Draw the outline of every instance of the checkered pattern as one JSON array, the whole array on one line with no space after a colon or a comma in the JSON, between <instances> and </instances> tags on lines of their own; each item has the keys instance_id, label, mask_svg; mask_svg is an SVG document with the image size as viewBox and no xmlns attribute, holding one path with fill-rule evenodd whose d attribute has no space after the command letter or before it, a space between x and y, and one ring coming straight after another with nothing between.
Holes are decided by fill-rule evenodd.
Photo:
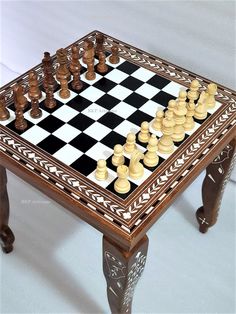
<instances>
[{"instance_id":1,"label":"checkered pattern","mask_svg":"<svg viewBox=\"0 0 236 314\"><path fill-rule=\"evenodd\" d=\"M59 95L59 85L54 95L57 102L57 108L49 109L44 106L45 92L40 100L40 104L43 114L40 119L31 119L29 102L24 115L28 125L27 129L22 133L14 128L14 104L9 107L11 116L9 120L0 123L19 134L25 139L47 152L57 159L84 175L94 182L116 194L114 190L114 182L116 178L116 168L112 165L111 160L114 145L119 143L123 145L129 132L138 134L141 122L145 121L152 122L157 109L166 109L169 100L177 97L180 89L186 89L184 86L161 77L146 69L131 63L121 58L119 64L113 65L107 59L108 71L105 75L96 73L96 80L88 81L85 77L86 67L83 63L81 78L84 84L83 89L79 93L73 90L70 83L69 86L71 94L69 99L62 99ZM96 181L95 172L98 159L106 159L109 175L107 181ZM127 194L118 196L125 198L147 179L156 168L149 168L145 167L144 176L138 180L129 179L131 183L131 191ZM197 121L194 130L186 133L185 139L199 127L202 121ZM137 142L139 148L144 154L146 151L146 144ZM159 154L159 166L169 155ZM125 164L129 165L130 156L125 153ZM160 137L161 133L154 130L150 126L150 131ZM219 108L219 103L213 110L209 111L209 115ZM182 143L176 144L175 149Z\"/></svg>"}]
</instances>

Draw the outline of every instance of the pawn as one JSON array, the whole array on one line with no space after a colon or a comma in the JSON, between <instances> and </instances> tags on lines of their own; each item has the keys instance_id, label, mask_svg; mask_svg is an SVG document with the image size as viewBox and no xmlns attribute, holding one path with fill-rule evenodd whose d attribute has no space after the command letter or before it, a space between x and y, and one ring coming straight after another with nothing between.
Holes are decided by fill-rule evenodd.
<instances>
[{"instance_id":1,"label":"pawn","mask_svg":"<svg viewBox=\"0 0 236 314\"><path fill-rule=\"evenodd\" d=\"M162 129L163 134L158 143L158 151L161 153L165 154L169 154L173 152L174 150L174 145L172 137L174 130L175 123L173 114L172 112L168 112L167 111L166 116L163 120L163 131Z\"/></svg>"},{"instance_id":2,"label":"pawn","mask_svg":"<svg viewBox=\"0 0 236 314\"><path fill-rule=\"evenodd\" d=\"M119 49L117 45L113 45L115 46L112 46L111 51L112 53L109 58L109 62L112 64L116 64L119 63L120 59L118 53Z\"/></svg>"},{"instance_id":3,"label":"pawn","mask_svg":"<svg viewBox=\"0 0 236 314\"><path fill-rule=\"evenodd\" d=\"M136 135L133 133L129 133L127 136L126 142L124 146L124 148L125 152L130 154L131 153L137 148L136 144L135 143L136 139Z\"/></svg>"},{"instance_id":4,"label":"pawn","mask_svg":"<svg viewBox=\"0 0 236 314\"><path fill-rule=\"evenodd\" d=\"M31 107L32 109L30 111L30 116L35 119L37 119L41 117L42 115L42 111L39 107L39 102L37 98L32 98L31 101Z\"/></svg>"},{"instance_id":5,"label":"pawn","mask_svg":"<svg viewBox=\"0 0 236 314\"><path fill-rule=\"evenodd\" d=\"M206 97L206 104L207 108L211 109L215 107L215 102L216 104L215 97L215 96L217 92L217 85L213 83L210 83L207 88Z\"/></svg>"},{"instance_id":6,"label":"pawn","mask_svg":"<svg viewBox=\"0 0 236 314\"><path fill-rule=\"evenodd\" d=\"M180 106L182 108L186 108L186 102L187 96L187 92L183 90L180 90L178 99L177 103L178 101L178 106Z\"/></svg>"},{"instance_id":7,"label":"pawn","mask_svg":"<svg viewBox=\"0 0 236 314\"><path fill-rule=\"evenodd\" d=\"M190 84L190 89L188 93L189 97L190 95L189 99L191 99L193 101L197 100L199 97L199 89L200 85L198 81L199 80L194 79L196 80L193 80Z\"/></svg>"},{"instance_id":8,"label":"pawn","mask_svg":"<svg viewBox=\"0 0 236 314\"><path fill-rule=\"evenodd\" d=\"M96 74L94 68L94 64L93 60L89 62L87 62L87 72L85 74L86 79L89 80L94 80L96 78Z\"/></svg>"},{"instance_id":9,"label":"pawn","mask_svg":"<svg viewBox=\"0 0 236 314\"><path fill-rule=\"evenodd\" d=\"M141 127L140 131L138 135L138 140L143 143L147 143L148 142L150 137L149 128L149 123L147 121L143 121L141 125Z\"/></svg>"},{"instance_id":10,"label":"pawn","mask_svg":"<svg viewBox=\"0 0 236 314\"><path fill-rule=\"evenodd\" d=\"M123 146L119 144L118 144L114 146L114 155L112 157L112 164L117 167L123 165L125 161L125 159L123 155Z\"/></svg>"},{"instance_id":11,"label":"pawn","mask_svg":"<svg viewBox=\"0 0 236 314\"><path fill-rule=\"evenodd\" d=\"M176 101L172 99L172 101L171 99L168 103L168 112L174 112L174 110L176 107Z\"/></svg>"},{"instance_id":12,"label":"pawn","mask_svg":"<svg viewBox=\"0 0 236 314\"><path fill-rule=\"evenodd\" d=\"M154 167L158 164L159 160L159 158L157 154L158 145L158 141L156 136L154 135L156 134L152 134L150 138L147 146L147 150L148 150L144 156L144 164L148 167Z\"/></svg>"},{"instance_id":13,"label":"pawn","mask_svg":"<svg viewBox=\"0 0 236 314\"><path fill-rule=\"evenodd\" d=\"M164 112L163 110L159 110L156 112L156 116L152 124L152 128L157 131L161 131L162 127L162 121L164 117Z\"/></svg>"},{"instance_id":14,"label":"pawn","mask_svg":"<svg viewBox=\"0 0 236 314\"><path fill-rule=\"evenodd\" d=\"M207 115L207 110L206 105L204 101L198 101L198 103L195 109L194 118L199 119L197 120L202 120L206 119Z\"/></svg>"},{"instance_id":15,"label":"pawn","mask_svg":"<svg viewBox=\"0 0 236 314\"><path fill-rule=\"evenodd\" d=\"M99 57L99 62L97 66L97 71L101 73L106 73L108 70L108 66L106 64L106 57L105 55L101 50L98 55Z\"/></svg>"},{"instance_id":16,"label":"pawn","mask_svg":"<svg viewBox=\"0 0 236 314\"><path fill-rule=\"evenodd\" d=\"M10 114L7 108L6 107L5 97L2 94L0 97L0 121L4 121L10 118Z\"/></svg>"},{"instance_id":17,"label":"pawn","mask_svg":"<svg viewBox=\"0 0 236 314\"><path fill-rule=\"evenodd\" d=\"M188 102L190 103L187 104L187 108L186 119L184 125L184 127L185 131L189 131L193 129L195 124L194 120L193 119L194 114L195 110L195 105L196 104Z\"/></svg>"},{"instance_id":18,"label":"pawn","mask_svg":"<svg viewBox=\"0 0 236 314\"><path fill-rule=\"evenodd\" d=\"M108 176L108 171L106 165L106 161L107 160L102 159L98 160L97 165L97 166L95 174L96 179L100 181L102 180L106 180Z\"/></svg>"},{"instance_id":19,"label":"pawn","mask_svg":"<svg viewBox=\"0 0 236 314\"><path fill-rule=\"evenodd\" d=\"M46 85L45 88L46 96L46 100L45 98L44 104L46 108L51 109L55 108L57 104L55 98L54 99L53 87L54 89L53 85Z\"/></svg>"},{"instance_id":20,"label":"pawn","mask_svg":"<svg viewBox=\"0 0 236 314\"><path fill-rule=\"evenodd\" d=\"M127 178L129 173L129 171L128 167L124 165L120 165L119 167L118 165L117 171L118 179L115 181L114 186L115 191L120 194L124 194L129 192L131 188L131 185Z\"/></svg>"},{"instance_id":21,"label":"pawn","mask_svg":"<svg viewBox=\"0 0 236 314\"><path fill-rule=\"evenodd\" d=\"M62 99L66 99L70 97L70 90L68 88L68 81L66 77L61 77L60 79L61 91L60 89L59 94Z\"/></svg>"}]
</instances>

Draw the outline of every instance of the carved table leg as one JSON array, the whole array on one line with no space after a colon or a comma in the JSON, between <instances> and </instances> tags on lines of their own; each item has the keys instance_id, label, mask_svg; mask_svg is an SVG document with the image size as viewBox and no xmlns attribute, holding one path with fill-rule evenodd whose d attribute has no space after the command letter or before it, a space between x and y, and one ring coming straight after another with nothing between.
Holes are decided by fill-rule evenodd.
<instances>
[{"instance_id":1,"label":"carved table leg","mask_svg":"<svg viewBox=\"0 0 236 314\"><path fill-rule=\"evenodd\" d=\"M148 245L148 239L146 235L130 252L124 250L119 247L112 241L108 239L104 236L103 241L103 268L104 274L106 278L107 284L107 291L108 299L110 306L112 314L116 314L131 313L132 301L136 285L143 272L146 260Z\"/></svg>"},{"instance_id":2,"label":"carved table leg","mask_svg":"<svg viewBox=\"0 0 236 314\"><path fill-rule=\"evenodd\" d=\"M218 213L221 203L225 186L229 178L234 165L235 157L235 146L236 138L228 144L206 169L206 176L203 182L202 189L203 206L198 209L196 213L196 216L200 227L199 228L200 232L205 233L207 232L209 227L213 226L217 220Z\"/></svg>"},{"instance_id":3,"label":"carved table leg","mask_svg":"<svg viewBox=\"0 0 236 314\"><path fill-rule=\"evenodd\" d=\"M1 245L3 252L8 253L10 253L13 249L13 243L15 239L14 235L8 225L9 215L9 203L7 189L7 180L6 169L0 165L0 239Z\"/></svg>"}]
</instances>

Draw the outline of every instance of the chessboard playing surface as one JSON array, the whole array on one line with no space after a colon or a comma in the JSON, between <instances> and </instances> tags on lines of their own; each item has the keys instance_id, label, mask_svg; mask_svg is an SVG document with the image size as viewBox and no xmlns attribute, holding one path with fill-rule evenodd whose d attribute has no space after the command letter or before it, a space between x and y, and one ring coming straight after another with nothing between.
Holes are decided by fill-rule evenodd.
<instances>
[{"instance_id":1,"label":"chessboard playing surface","mask_svg":"<svg viewBox=\"0 0 236 314\"><path fill-rule=\"evenodd\" d=\"M80 92L75 91L69 83L69 88L71 92L70 98L62 99L59 95L60 86L58 85L54 95L58 105L53 109L49 109L44 106L45 92L40 100L40 107L43 113L40 119L32 119L29 113L31 108L29 99L28 105L24 112L24 116L28 124L27 129L23 132L16 130L14 125L15 115L14 103L9 106L10 118L6 121L0 121L0 123L49 154L61 162L69 166L87 178L121 198L125 199L141 184L171 155L159 154L159 164L152 169L144 165L144 175L141 179L135 180L129 178L131 189L127 194L118 194L114 189L114 183L117 177L116 169L111 162L114 145L125 143L127 134L131 132L138 134L142 121L151 122L155 116L157 109L166 110L169 100L177 98L180 90L186 90L186 87L162 77L147 69L121 58L119 64L111 64L108 59L109 53L107 52L107 64L109 68L108 72L104 74L96 73L96 79L91 81L85 79L86 65L80 60L82 65L81 78L84 86ZM99 181L94 177L98 159L106 159L108 169L108 179L104 181ZM175 144L175 150L192 134L197 130L204 121L195 120L195 128L191 131L187 132L183 141ZM137 139L138 148L145 154L147 144L140 143ZM219 108L221 104L217 102L214 109L209 109L207 118ZM163 133L153 130L150 123L150 132L160 138ZM129 165L130 155L125 153L125 165Z\"/></svg>"}]
</instances>

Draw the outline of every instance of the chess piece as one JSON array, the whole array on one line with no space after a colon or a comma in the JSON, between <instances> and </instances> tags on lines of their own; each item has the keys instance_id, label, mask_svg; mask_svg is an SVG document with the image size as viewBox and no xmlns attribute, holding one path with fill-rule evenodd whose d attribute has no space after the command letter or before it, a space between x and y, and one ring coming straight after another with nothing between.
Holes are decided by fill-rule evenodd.
<instances>
[{"instance_id":1,"label":"chess piece","mask_svg":"<svg viewBox=\"0 0 236 314\"><path fill-rule=\"evenodd\" d=\"M190 90L188 92L188 96L189 100L193 101L194 103L199 97L199 89L200 85L198 81L199 80L194 79L196 80L193 80L190 84Z\"/></svg>"},{"instance_id":2,"label":"chess piece","mask_svg":"<svg viewBox=\"0 0 236 314\"><path fill-rule=\"evenodd\" d=\"M10 115L9 111L6 107L5 97L2 95L0 95L0 121L4 121L10 118Z\"/></svg>"},{"instance_id":3,"label":"chess piece","mask_svg":"<svg viewBox=\"0 0 236 314\"><path fill-rule=\"evenodd\" d=\"M72 57L70 65L70 70L73 76L73 79L71 84L73 89L78 91L82 89L83 85L82 81L80 79L81 63L80 65L79 58L79 49L77 44L74 44L72 47Z\"/></svg>"},{"instance_id":4,"label":"chess piece","mask_svg":"<svg viewBox=\"0 0 236 314\"><path fill-rule=\"evenodd\" d=\"M118 165L117 171L118 179L115 181L114 186L115 191L120 194L125 194L129 192L131 188L131 187L130 183L127 178L128 176L129 171L128 167L124 165L120 165L119 167Z\"/></svg>"},{"instance_id":5,"label":"chess piece","mask_svg":"<svg viewBox=\"0 0 236 314\"><path fill-rule=\"evenodd\" d=\"M136 144L135 143L136 139L136 135L133 133L129 133L127 136L126 142L124 146L124 148L125 152L130 154L131 153L137 148Z\"/></svg>"},{"instance_id":6,"label":"chess piece","mask_svg":"<svg viewBox=\"0 0 236 314\"><path fill-rule=\"evenodd\" d=\"M178 104L174 110L174 119L175 123L174 132L172 136L173 141L175 142L179 142L183 140L185 136L185 132L184 125L186 119L185 116L187 112L186 106L184 102L182 101L176 103Z\"/></svg>"},{"instance_id":7,"label":"chess piece","mask_svg":"<svg viewBox=\"0 0 236 314\"><path fill-rule=\"evenodd\" d=\"M164 113L163 110L159 110L156 112L156 116L152 124L152 128L157 131L161 131L162 127L162 121L164 117Z\"/></svg>"},{"instance_id":8,"label":"chess piece","mask_svg":"<svg viewBox=\"0 0 236 314\"><path fill-rule=\"evenodd\" d=\"M198 119L199 120L203 120L207 118L207 109L205 101L203 99L199 99L199 100L195 109L194 118Z\"/></svg>"},{"instance_id":9,"label":"chess piece","mask_svg":"<svg viewBox=\"0 0 236 314\"><path fill-rule=\"evenodd\" d=\"M112 53L109 58L109 62L112 64L116 64L119 63L120 59L118 54L119 50L118 46L117 45L113 45L111 48L111 51Z\"/></svg>"},{"instance_id":10,"label":"chess piece","mask_svg":"<svg viewBox=\"0 0 236 314\"><path fill-rule=\"evenodd\" d=\"M70 90L68 88L68 82L66 78L61 77L59 81L61 86L61 91L60 89L59 94L61 98L66 99L70 97Z\"/></svg>"},{"instance_id":11,"label":"chess piece","mask_svg":"<svg viewBox=\"0 0 236 314\"><path fill-rule=\"evenodd\" d=\"M112 157L112 164L117 167L118 166L123 165L125 160L123 154L123 146L119 144L118 144L114 146L114 155Z\"/></svg>"},{"instance_id":12,"label":"chess piece","mask_svg":"<svg viewBox=\"0 0 236 314\"><path fill-rule=\"evenodd\" d=\"M183 90L180 90L177 102L178 105L182 107L180 108L186 108L186 102L187 96L187 92ZM174 110L173 111L174 113Z\"/></svg>"},{"instance_id":13,"label":"chess piece","mask_svg":"<svg viewBox=\"0 0 236 314\"><path fill-rule=\"evenodd\" d=\"M193 117L195 112L195 104L191 102L188 103L186 109L187 107L186 119L184 125L184 127L185 131L189 131L193 129L195 124L194 119L193 121Z\"/></svg>"},{"instance_id":14,"label":"chess piece","mask_svg":"<svg viewBox=\"0 0 236 314\"><path fill-rule=\"evenodd\" d=\"M148 150L144 156L144 164L148 167L154 167L158 164L159 160L159 158L157 154L158 145L158 141L156 136L154 135L156 134L152 134L150 138L147 146L147 150Z\"/></svg>"},{"instance_id":15,"label":"chess piece","mask_svg":"<svg viewBox=\"0 0 236 314\"><path fill-rule=\"evenodd\" d=\"M213 83L210 83L207 88L206 95L206 107L209 109L211 109L215 107L215 102L216 104L215 97L215 96L217 92L217 85Z\"/></svg>"},{"instance_id":16,"label":"chess piece","mask_svg":"<svg viewBox=\"0 0 236 314\"><path fill-rule=\"evenodd\" d=\"M85 40L84 45L84 52L83 59L85 64L86 62L87 66L87 71L85 74L86 79L89 80L93 80L97 77L96 76L94 69L94 55L95 55L93 42L89 40Z\"/></svg>"},{"instance_id":17,"label":"chess piece","mask_svg":"<svg viewBox=\"0 0 236 314\"><path fill-rule=\"evenodd\" d=\"M44 52L44 57L42 60L44 76L43 84L44 90L46 90L46 86L51 85L52 85L53 89L53 91L56 89L57 83L53 75L53 62L49 52Z\"/></svg>"},{"instance_id":18,"label":"chess piece","mask_svg":"<svg viewBox=\"0 0 236 314\"><path fill-rule=\"evenodd\" d=\"M141 125L141 127L140 131L138 135L138 140L143 143L147 143L148 142L150 137L149 128L149 123L147 121L143 121Z\"/></svg>"},{"instance_id":19,"label":"chess piece","mask_svg":"<svg viewBox=\"0 0 236 314\"><path fill-rule=\"evenodd\" d=\"M24 114L23 113L27 103L27 98L23 95L25 94L25 90L21 84L15 84L13 88L13 92L15 111L16 117L15 122L14 124L16 129L20 131L24 131L27 127L27 122L24 118Z\"/></svg>"},{"instance_id":20,"label":"chess piece","mask_svg":"<svg viewBox=\"0 0 236 314\"><path fill-rule=\"evenodd\" d=\"M39 99L42 97L39 95L42 95L40 90L39 87L37 76L37 73L34 71L30 71L29 76L29 89L28 94L30 101L31 99L31 104L32 108L30 112L30 116L35 119L40 118L42 115L42 111L39 107Z\"/></svg>"},{"instance_id":21,"label":"chess piece","mask_svg":"<svg viewBox=\"0 0 236 314\"><path fill-rule=\"evenodd\" d=\"M67 52L65 49L61 48L56 52L57 60L58 64L59 62L59 66L57 70L56 71L56 77L59 82L60 82L61 78L66 79L69 81L71 79L71 75L69 70L67 66L68 61L67 56Z\"/></svg>"},{"instance_id":22,"label":"chess piece","mask_svg":"<svg viewBox=\"0 0 236 314\"><path fill-rule=\"evenodd\" d=\"M45 85L46 98L44 102L45 107L49 109L51 109L55 108L57 104L55 98L54 100L53 85L49 84L50 85Z\"/></svg>"},{"instance_id":23,"label":"chess piece","mask_svg":"<svg viewBox=\"0 0 236 314\"><path fill-rule=\"evenodd\" d=\"M169 154L173 152L174 150L174 145L172 137L173 135L175 123L174 118L173 112L168 112L167 111L166 116L163 120L163 125L162 130L163 134L158 143L158 151L161 153L165 154Z\"/></svg>"},{"instance_id":24,"label":"chess piece","mask_svg":"<svg viewBox=\"0 0 236 314\"><path fill-rule=\"evenodd\" d=\"M105 49L104 48L104 35L100 33L99 32L96 36L96 43L95 54L98 58L100 52L104 53Z\"/></svg>"},{"instance_id":25,"label":"chess piece","mask_svg":"<svg viewBox=\"0 0 236 314\"><path fill-rule=\"evenodd\" d=\"M103 52L99 52L99 62L97 66L97 70L99 73L103 73L102 74L107 72L108 70L108 66L106 64L106 57L104 53Z\"/></svg>"},{"instance_id":26,"label":"chess piece","mask_svg":"<svg viewBox=\"0 0 236 314\"><path fill-rule=\"evenodd\" d=\"M98 159L96 171L95 174L95 176L97 180L106 180L108 176L108 171L106 165L106 160L102 159L100 159L99 161Z\"/></svg>"},{"instance_id":27,"label":"chess piece","mask_svg":"<svg viewBox=\"0 0 236 314\"><path fill-rule=\"evenodd\" d=\"M173 99L169 101L168 104L168 112L174 112L174 110L176 107L176 100L173 100Z\"/></svg>"},{"instance_id":28,"label":"chess piece","mask_svg":"<svg viewBox=\"0 0 236 314\"><path fill-rule=\"evenodd\" d=\"M144 174L144 166L140 163L140 159L143 159L144 157L143 153L136 149L132 154L131 157L129 167L129 176L133 179L137 179L141 178Z\"/></svg>"}]
</instances>

